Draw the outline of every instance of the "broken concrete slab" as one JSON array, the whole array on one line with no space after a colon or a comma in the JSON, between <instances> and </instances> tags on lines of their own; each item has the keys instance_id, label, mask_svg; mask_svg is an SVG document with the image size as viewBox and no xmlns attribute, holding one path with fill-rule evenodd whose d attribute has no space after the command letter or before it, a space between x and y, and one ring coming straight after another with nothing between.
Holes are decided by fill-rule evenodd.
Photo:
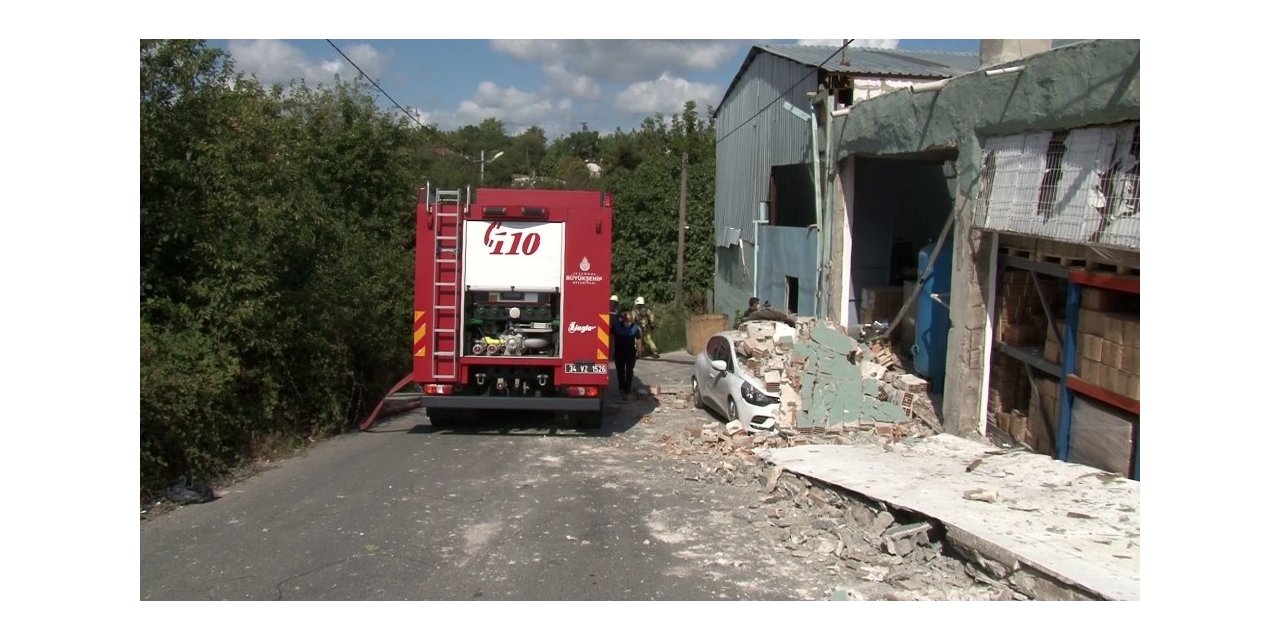
<instances>
[{"instance_id":1,"label":"broken concrete slab","mask_svg":"<svg viewBox=\"0 0 1280 640\"><path fill-rule=\"evenodd\" d=\"M990 445L941 434L915 441L912 445L866 446L810 445L780 449L756 449L756 455L788 470L927 517L944 524L948 541L995 576L1004 568L1011 584L1023 593L1075 593L1098 599L1133 600L1140 598L1140 516L1139 483L1076 464L1057 461L1043 455L1021 452L989 457ZM965 490L984 489L998 493L1001 499L995 504L964 499ZM966 469L976 458L985 458L982 465L967 473ZM1068 513L1089 514L1090 518L1071 517Z\"/></svg>"}]
</instances>

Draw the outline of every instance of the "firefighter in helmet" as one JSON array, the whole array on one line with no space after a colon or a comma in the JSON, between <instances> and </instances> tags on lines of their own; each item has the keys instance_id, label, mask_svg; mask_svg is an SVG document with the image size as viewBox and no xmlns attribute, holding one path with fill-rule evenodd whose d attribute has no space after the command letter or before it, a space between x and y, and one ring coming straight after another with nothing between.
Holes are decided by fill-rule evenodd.
<instances>
[{"instance_id":1,"label":"firefighter in helmet","mask_svg":"<svg viewBox=\"0 0 1280 640\"><path fill-rule=\"evenodd\" d=\"M618 295L614 294L609 298L609 317L611 330L619 323L621 311L621 306ZM610 340L610 355L612 356L614 352L614 345L615 341Z\"/></svg>"},{"instance_id":2,"label":"firefighter in helmet","mask_svg":"<svg viewBox=\"0 0 1280 640\"><path fill-rule=\"evenodd\" d=\"M641 357L657 358L660 354L652 336L658 325L656 315L646 304L643 296L638 296L634 302L635 323L639 326L640 330L637 346L637 351Z\"/></svg>"}]
</instances>

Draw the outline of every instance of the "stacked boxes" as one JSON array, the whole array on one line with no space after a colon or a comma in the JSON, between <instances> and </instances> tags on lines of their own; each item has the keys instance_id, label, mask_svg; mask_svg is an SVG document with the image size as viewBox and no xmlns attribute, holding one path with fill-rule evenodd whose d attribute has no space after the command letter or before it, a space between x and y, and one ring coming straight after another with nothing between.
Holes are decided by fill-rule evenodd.
<instances>
[{"instance_id":1,"label":"stacked boxes","mask_svg":"<svg viewBox=\"0 0 1280 640\"><path fill-rule=\"evenodd\" d=\"M1036 276L1029 272L1010 269L1004 273L1000 285L1000 293L997 303L997 340L1007 344L1017 346L1038 346L1045 342L1047 319L1032 279ZM1040 283L1047 300L1056 300L1060 295L1060 286L1055 279L1041 279Z\"/></svg>"},{"instance_id":2,"label":"stacked boxes","mask_svg":"<svg viewBox=\"0 0 1280 640\"><path fill-rule=\"evenodd\" d=\"M1002 353L992 352L989 410L997 414L997 421L1002 420L998 416L1002 413L1009 413L1015 410L1024 410L1028 405L1030 385L1026 375L1023 363Z\"/></svg>"},{"instance_id":3,"label":"stacked boxes","mask_svg":"<svg viewBox=\"0 0 1280 640\"><path fill-rule=\"evenodd\" d=\"M1058 431L1060 386L1057 379L1046 375L1036 375L1033 382L1028 413L1028 439L1023 442L1040 453L1053 455L1056 445L1056 435Z\"/></svg>"},{"instance_id":4,"label":"stacked boxes","mask_svg":"<svg viewBox=\"0 0 1280 640\"><path fill-rule=\"evenodd\" d=\"M1039 399L1022 362L1000 353L993 353L992 366L990 411L995 414L996 425L1018 441L1038 451L1051 450L1052 438L1045 433L1044 420L1036 415L1039 408ZM1028 271L1008 270L1002 274L996 311L996 339L1005 344L1022 347L1038 347L1045 343L1048 321L1032 278L1037 277ZM1054 280L1041 278L1040 283L1047 300L1053 301L1060 296L1060 285Z\"/></svg>"},{"instance_id":5,"label":"stacked boxes","mask_svg":"<svg viewBox=\"0 0 1280 640\"><path fill-rule=\"evenodd\" d=\"M1133 312L1137 296L1113 291L1086 287L1082 289L1082 297L1077 336L1077 375L1086 382L1135 400L1139 400L1140 376L1139 366L1140 354L1140 334L1139 313Z\"/></svg>"},{"instance_id":6,"label":"stacked boxes","mask_svg":"<svg viewBox=\"0 0 1280 640\"><path fill-rule=\"evenodd\" d=\"M1140 375L1140 330L1139 315L1136 311L1136 296L1108 290L1084 287L1082 297L1077 334L1076 374L1084 381L1126 397L1139 401ZM1044 344L1045 359L1060 365L1062 347L1052 332L1047 332ZM1060 333L1065 331L1064 320L1054 320Z\"/></svg>"}]
</instances>

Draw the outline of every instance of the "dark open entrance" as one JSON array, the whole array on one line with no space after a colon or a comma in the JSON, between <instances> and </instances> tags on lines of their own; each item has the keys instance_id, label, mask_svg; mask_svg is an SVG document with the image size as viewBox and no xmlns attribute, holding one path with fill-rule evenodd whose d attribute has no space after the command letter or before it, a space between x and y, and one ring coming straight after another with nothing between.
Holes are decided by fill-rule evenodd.
<instances>
[{"instance_id":1,"label":"dark open entrance","mask_svg":"<svg viewBox=\"0 0 1280 640\"><path fill-rule=\"evenodd\" d=\"M798 314L799 288L799 282L797 277L791 276L785 276L786 288L786 307L789 312L793 314Z\"/></svg>"},{"instance_id":2,"label":"dark open entrance","mask_svg":"<svg viewBox=\"0 0 1280 640\"><path fill-rule=\"evenodd\" d=\"M850 316L859 324L894 318L905 303L909 307L894 335L894 346L907 369L929 380L936 407L940 408L946 355L946 336L949 329L950 273L950 238L942 238L944 245L928 286L913 303L907 303L933 246L953 208L955 189L955 151L941 151L907 157L854 157L854 185L851 211Z\"/></svg>"}]
</instances>

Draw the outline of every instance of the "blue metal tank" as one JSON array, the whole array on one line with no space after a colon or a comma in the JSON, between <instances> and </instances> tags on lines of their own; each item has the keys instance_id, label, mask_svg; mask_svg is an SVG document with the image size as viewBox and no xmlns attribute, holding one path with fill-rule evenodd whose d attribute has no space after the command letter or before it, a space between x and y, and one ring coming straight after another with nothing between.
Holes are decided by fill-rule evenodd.
<instances>
[{"instance_id":1,"label":"blue metal tank","mask_svg":"<svg viewBox=\"0 0 1280 640\"><path fill-rule=\"evenodd\" d=\"M911 348L916 372L931 381L930 388L938 392L942 391L945 374L948 332L950 328L950 315L949 311L953 254L951 243L947 238L930 273L926 274L926 268L935 243L927 244L919 253L918 269L921 277L921 291L917 300L915 345ZM942 300L933 299L935 294Z\"/></svg>"}]
</instances>

